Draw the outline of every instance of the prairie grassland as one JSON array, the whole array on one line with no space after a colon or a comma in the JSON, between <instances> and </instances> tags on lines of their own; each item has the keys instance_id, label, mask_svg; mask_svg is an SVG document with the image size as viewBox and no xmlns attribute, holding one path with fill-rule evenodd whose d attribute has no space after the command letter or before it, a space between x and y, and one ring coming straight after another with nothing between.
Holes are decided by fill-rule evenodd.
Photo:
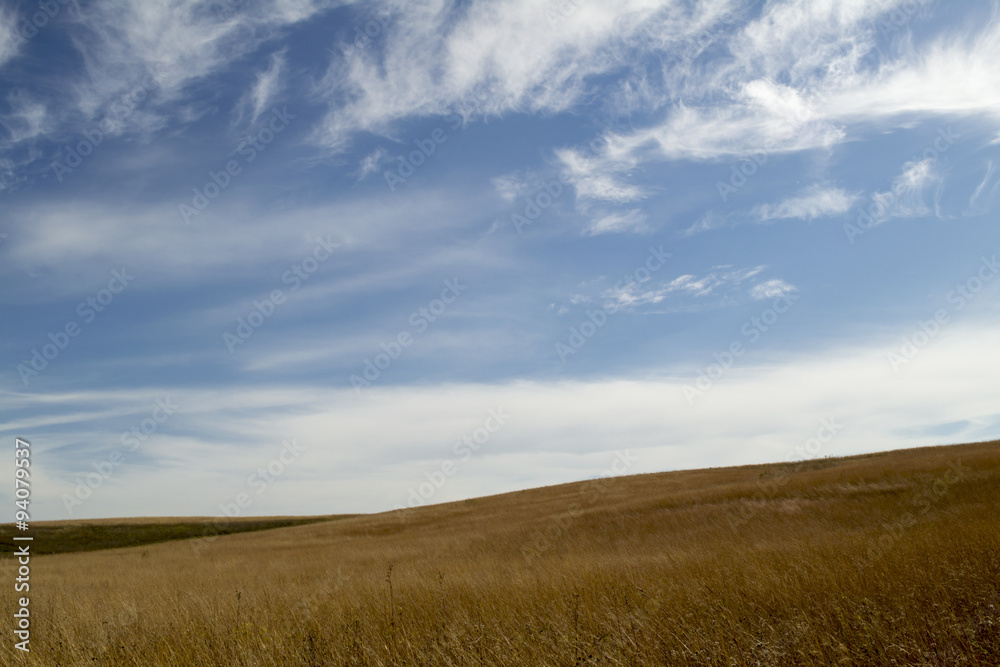
<instances>
[{"instance_id":1,"label":"prairie grassland","mask_svg":"<svg viewBox=\"0 0 1000 667\"><path fill-rule=\"evenodd\" d=\"M31 523L31 550L33 554L65 553L131 546L216 534L226 534L270 529L342 518L350 515L312 517L147 517L119 519L63 520ZM12 523L0 527L0 555L11 555L19 545L10 539L18 532Z\"/></svg>"},{"instance_id":2,"label":"prairie grassland","mask_svg":"<svg viewBox=\"0 0 1000 667\"><path fill-rule=\"evenodd\" d=\"M994 442L787 464L652 474L557 486L449 504L223 537L210 542L183 540L122 549L43 556L32 559L32 660L13 650L9 635L0 652L4 664L90 665L1000 665L1000 443ZM2 561L4 580L13 581L10 559ZM5 618L12 619L13 599L5 597Z\"/></svg>"}]
</instances>

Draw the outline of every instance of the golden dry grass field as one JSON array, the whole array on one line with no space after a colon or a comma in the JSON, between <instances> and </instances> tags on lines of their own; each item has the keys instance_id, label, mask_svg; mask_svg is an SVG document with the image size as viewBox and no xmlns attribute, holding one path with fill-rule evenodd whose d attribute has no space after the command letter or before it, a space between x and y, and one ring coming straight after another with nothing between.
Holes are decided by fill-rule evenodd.
<instances>
[{"instance_id":1,"label":"golden dry grass field","mask_svg":"<svg viewBox=\"0 0 1000 667\"><path fill-rule=\"evenodd\" d=\"M1000 443L993 442L783 464L638 475L543 488L455 503L219 537L212 541L185 539L126 548L36 556L31 562L31 654L14 651L9 628L0 656L3 665L244 665L1000 665ZM0 564L5 581L14 581L14 563L7 557ZM4 617L10 620L16 608L11 593L4 598Z\"/></svg>"}]
</instances>

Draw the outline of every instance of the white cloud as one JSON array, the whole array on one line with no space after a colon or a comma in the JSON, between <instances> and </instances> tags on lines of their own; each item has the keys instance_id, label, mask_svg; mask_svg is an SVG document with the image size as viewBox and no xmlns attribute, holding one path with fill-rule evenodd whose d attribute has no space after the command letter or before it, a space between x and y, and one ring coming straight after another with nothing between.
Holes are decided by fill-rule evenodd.
<instances>
[{"instance_id":1,"label":"white cloud","mask_svg":"<svg viewBox=\"0 0 1000 667\"><path fill-rule=\"evenodd\" d=\"M801 99L798 92L763 80L753 80L741 84L733 102L700 108L679 103L672 108L663 124L610 138L606 157L612 161L691 159L703 160L745 155L751 152L777 153L798 151L831 146L842 140L845 135L841 128L809 110L812 104Z\"/></svg>"},{"instance_id":2,"label":"white cloud","mask_svg":"<svg viewBox=\"0 0 1000 667\"><path fill-rule=\"evenodd\" d=\"M10 112L0 115L0 192L14 189L25 179L23 168L42 157L42 153L35 144L36 139L52 130L54 122L47 106L23 90L17 90L5 96Z\"/></svg>"},{"instance_id":3,"label":"white cloud","mask_svg":"<svg viewBox=\"0 0 1000 667\"><path fill-rule=\"evenodd\" d=\"M609 233L620 233L629 232L633 233L642 232L648 229L646 225L647 216L639 209L632 209L626 212L610 214L593 220L584 231L584 234L592 236Z\"/></svg>"},{"instance_id":4,"label":"white cloud","mask_svg":"<svg viewBox=\"0 0 1000 667\"><path fill-rule=\"evenodd\" d=\"M862 59L873 46L876 22L882 16L904 5L906 0L789 0L768 3L759 18L749 23L731 40L730 47L739 66L751 70L772 81L784 78L797 87L856 71Z\"/></svg>"},{"instance_id":5,"label":"white cloud","mask_svg":"<svg viewBox=\"0 0 1000 667\"><path fill-rule=\"evenodd\" d=\"M246 125L253 125L257 120L268 108L275 97L281 92L284 87L282 76L285 65L285 56L284 51L271 56L268 68L257 75L254 84L241 98L236 105L235 111L237 115L236 123L240 124L246 116Z\"/></svg>"},{"instance_id":6,"label":"white cloud","mask_svg":"<svg viewBox=\"0 0 1000 667\"><path fill-rule=\"evenodd\" d=\"M694 275L687 274L679 277L670 282L663 291L664 293L679 292L685 293L695 296L708 296L721 282L715 274L709 274L701 279L697 279Z\"/></svg>"},{"instance_id":7,"label":"white cloud","mask_svg":"<svg viewBox=\"0 0 1000 667\"><path fill-rule=\"evenodd\" d=\"M127 0L98 0L73 14L79 25L72 34L74 44L82 55L86 73L73 88L75 106L89 117L144 78L149 71L157 72L157 108L163 114L181 114L186 109L167 106L184 98L190 84L224 70L274 37L283 29L342 3L338 0L263 0L259 2L207 3L202 0L172 0L168 2L131 2ZM251 104L256 108L272 91L268 88L278 80L265 74L258 82L259 89L251 93ZM225 18L216 15L221 7L229 10Z\"/></svg>"},{"instance_id":8,"label":"white cloud","mask_svg":"<svg viewBox=\"0 0 1000 667\"><path fill-rule=\"evenodd\" d=\"M663 289L643 289L637 284L633 284L617 289L609 289L604 292L603 297L614 302L617 310L627 310L639 306L647 304L657 304L663 301L669 292Z\"/></svg>"},{"instance_id":9,"label":"white cloud","mask_svg":"<svg viewBox=\"0 0 1000 667\"><path fill-rule=\"evenodd\" d=\"M661 283L658 288L645 283L633 282L620 287L611 288L603 291L601 297L606 300L612 300L619 309L629 309L648 304L661 304L670 297L681 299L704 299L708 297L724 297L730 294L740 285L765 270L767 266L759 266L740 269L734 269L729 266L717 266L702 278L689 274L682 275L666 283Z\"/></svg>"},{"instance_id":10,"label":"white cloud","mask_svg":"<svg viewBox=\"0 0 1000 667\"><path fill-rule=\"evenodd\" d=\"M990 204L1000 185L1000 181L993 183L996 170L994 162L990 159L987 163L986 171L982 180L970 198L969 205L973 213L980 214L990 211Z\"/></svg>"},{"instance_id":11,"label":"white cloud","mask_svg":"<svg viewBox=\"0 0 1000 667\"><path fill-rule=\"evenodd\" d=\"M705 232L723 227L728 221L728 216L722 215L715 211L711 210L706 213L695 223L686 229L680 232L680 236L685 237L690 237Z\"/></svg>"},{"instance_id":12,"label":"white cloud","mask_svg":"<svg viewBox=\"0 0 1000 667\"><path fill-rule=\"evenodd\" d=\"M933 184L939 182L940 178L935 171L933 159L926 159L921 161L907 162L903 167L903 171L894 181L890 190L877 192L872 195L872 202L867 210L872 219L871 224L879 224L894 218L912 218L928 215L932 212L923 199L925 190Z\"/></svg>"},{"instance_id":13,"label":"white cloud","mask_svg":"<svg viewBox=\"0 0 1000 667\"><path fill-rule=\"evenodd\" d=\"M698 297L707 296L717 292L719 288L738 285L762 272L767 267L761 266L737 270L723 270L731 267L713 267L716 269L699 279L691 275L685 275L678 278L667 285L666 292L679 292Z\"/></svg>"},{"instance_id":14,"label":"white cloud","mask_svg":"<svg viewBox=\"0 0 1000 667\"><path fill-rule=\"evenodd\" d=\"M1000 57L1000 21L995 16L973 32L957 30L914 48L908 26L897 27L899 49L881 49L878 44L879 24L900 13L908 20L918 20L904 0L790 0L767 3L760 17L722 36L733 58L720 57L685 70L672 87L684 93L670 100L660 121L628 132L608 133L608 147L591 157L594 173L612 173L619 164L632 169L647 161L735 159L752 152L764 156L831 147L877 127L905 126L917 119L947 116L981 117L1000 123L1000 79L995 74L995 64Z\"/></svg>"},{"instance_id":15,"label":"white cloud","mask_svg":"<svg viewBox=\"0 0 1000 667\"><path fill-rule=\"evenodd\" d=\"M274 457L284 439L295 438L306 451L254 505L254 512L280 514L383 511L406 501L407 490L447 459L459 460L451 445L483 424L490 409L501 409L510 418L434 497L436 502L590 478L608 467L616 449L626 449L638 459L631 473L789 460L790 454L815 434L823 419L833 419L842 429L817 455L844 455L942 443L940 424L960 424L946 439L953 442L987 440L1000 435L994 388L1000 362L995 350L995 325L952 325L898 374L891 372L885 355L898 341L874 339L858 348L815 350L802 354L748 354L691 405L684 399L683 385L693 384L698 369L655 369L653 378L571 382L513 382L493 385L471 383L413 387L371 387L359 398L349 389L280 386L191 389L163 386L79 394L2 394L5 404L30 412L39 455L64 462L39 478L33 499L41 520L67 518L60 494L73 492L76 476L110 454L122 431L147 416L156 399L168 396L180 407L136 453L115 473L115 483L102 486L75 512L78 517L119 516L125 507L132 515L218 515L218 505L244 489L247 475ZM0 425L2 433L23 432L23 424L8 420ZM117 406L126 419L111 419L107 405ZM64 427L67 413L77 420L71 432ZM663 433L671 433L671 444L664 445ZM202 433L197 440L184 434Z\"/></svg>"},{"instance_id":16,"label":"white cloud","mask_svg":"<svg viewBox=\"0 0 1000 667\"><path fill-rule=\"evenodd\" d=\"M69 24L66 34L79 55L82 72L51 83L60 92L44 100L45 124L21 123L17 131L30 153L39 139L59 141L105 117L117 117L112 108L145 87L146 93L140 106L131 109L123 123L109 134L137 134L144 140L173 121L187 124L215 111L212 98L191 99L191 85L228 69L290 26L349 0L262 0L258 2L209 2L205 0L165 0L161 2L142 2L130 0L96 0L60 14L59 19ZM240 105L239 118L255 118L281 88L281 56L261 75ZM16 154L10 145L0 144L0 190L24 178L22 167L43 156ZM7 35L0 27L0 64L15 53ZM0 25L6 25L11 13L0 14ZM33 109L35 122L42 112Z\"/></svg>"},{"instance_id":17,"label":"white cloud","mask_svg":"<svg viewBox=\"0 0 1000 667\"><path fill-rule=\"evenodd\" d=\"M0 68L17 55L25 39L17 31L18 14L13 6L0 7Z\"/></svg>"},{"instance_id":18,"label":"white cloud","mask_svg":"<svg viewBox=\"0 0 1000 667\"><path fill-rule=\"evenodd\" d=\"M765 204L754 208L754 215L760 223L778 219L794 219L811 220L822 217L840 215L849 211L858 198L839 188L826 188L815 186L797 196L791 197L773 205Z\"/></svg>"},{"instance_id":19,"label":"white cloud","mask_svg":"<svg viewBox=\"0 0 1000 667\"><path fill-rule=\"evenodd\" d=\"M618 203L626 203L641 200L647 196L646 191L640 187L622 183L619 175L627 174L630 166L606 160L591 158L574 149L558 149L555 153L558 160L562 163L563 169L562 175L564 180L574 186L578 200L585 203L589 200Z\"/></svg>"},{"instance_id":20,"label":"white cloud","mask_svg":"<svg viewBox=\"0 0 1000 667\"><path fill-rule=\"evenodd\" d=\"M50 131L52 123L46 105L22 90L18 90L7 95L7 101L11 111L7 114L0 116L0 124L6 129L9 136L0 141L0 146L6 148L33 139Z\"/></svg>"},{"instance_id":21,"label":"white cloud","mask_svg":"<svg viewBox=\"0 0 1000 667\"><path fill-rule=\"evenodd\" d=\"M519 197L529 193L531 189L530 183L525 179L513 174L509 174L491 179L491 183L494 187L497 193L505 202L512 203Z\"/></svg>"},{"instance_id":22,"label":"white cloud","mask_svg":"<svg viewBox=\"0 0 1000 667\"><path fill-rule=\"evenodd\" d=\"M986 116L996 123L1000 118L1000 84L995 73L995 63L1000 54L1000 22L995 15L977 34L964 33L940 37L933 43L916 51L908 52L898 60L872 72L832 78L825 91L825 107L829 116L846 121L860 121L890 118L907 114L973 116Z\"/></svg>"},{"instance_id":23,"label":"white cloud","mask_svg":"<svg viewBox=\"0 0 1000 667\"><path fill-rule=\"evenodd\" d=\"M374 151L366 156L360 161L358 171L356 172L358 181L363 180L372 174L377 172L382 162L387 155L387 151L383 148L379 147Z\"/></svg>"},{"instance_id":24,"label":"white cloud","mask_svg":"<svg viewBox=\"0 0 1000 667\"><path fill-rule=\"evenodd\" d=\"M315 238L330 235L345 246L343 252L379 250L390 255L406 248L406 271L427 261L440 261L451 250L447 247L413 257L412 248L426 233L471 225L472 211L483 211L485 196L443 196L439 191L415 191L387 199L381 196L345 198L331 204L284 211L262 211L251 202L218 199L188 225L183 224L176 201L150 205L106 204L78 199L65 199L8 210L18 230L4 245L5 259L0 275L10 271L40 272L31 289L50 298L82 293L107 280L107 272L126 263L142 272L141 290L166 282L176 284L239 279L259 272L258 265L300 261L315 245ZM352 279L338 282L338 289L362 289L367 270ZM299 292L299 296L313 288L306 286ZM481 265L489 259L477 256ZM236 181L230 188L243 187Z\"/></svg>"},{"instance_id":25,"label":"white cloud","mask_svg":"<svg viewBox=\"0 0 1000 667\"><path fill-rule=\"evenodd\" d=\"M546 10L552 6L532 0L510 0L459 5L443 0L423 0L400 5L385 28L385 39L363 50L351 49L344 60L337 59L317 91L332 100L332 108L316 137L324 146L341 147L358 131L388 134L394 122L409 117L458 113L467 117L493 116L508 112L555 113L569 109L586 94L588 81L595 76L631 68L637 50L643 53L679 44L719 19L735 2L700 3L692 10L677 0L624 0L614 3L583 1L561 14L557 20L546 20Z\"/></svg>"},{"instance_id":26,"label":"white cloud","mask_svg":"<svg viewBox=\"0 0 1000 667\"><path fill-rule=\"evenodd\" d=\"M769 299L780 297L791 293L797 291L797 288L779 279L773 279L754 286L750 291L751 297L756 300Z\"/></svg>"},{"instance_id":27,"label":"white cloud","mask_svg":"<svg viewBox=\"0 0 1000 667\"><path fill-rule=\"evenodd\" d=\"M920 161L907 162L904 166L903 171L896 181L904 191L918 191L922 189L931 182L936 179L933 160L928 158Z\"/></svg>"},{"instance_id":28,"label":"white cloud","mask_svg":"<svg viewBox=\"0 0 1000 667\"><path fill-rule=\"evenodd\" d=\"M682 68L682 78L671 83L671 88L684 93L673 98L661 122L629 132L607 133L608 147L591 157L588 171L598 174L623 174L645 161L686 159L705 160L742 156L752 152L766 156L832 146L849 138L846 122L860 120L848 112L836 113L828 100L865 84L865 58L874 50L875 19L901 5L903 0L789 1L768 3L758 19L712 35L728 44L733 58L718 57L697 67ZM616 180L614 190L627 191L628 184ZM884 77L904 66L904 62L886 70Z\"/></svg>"}]
</instances>

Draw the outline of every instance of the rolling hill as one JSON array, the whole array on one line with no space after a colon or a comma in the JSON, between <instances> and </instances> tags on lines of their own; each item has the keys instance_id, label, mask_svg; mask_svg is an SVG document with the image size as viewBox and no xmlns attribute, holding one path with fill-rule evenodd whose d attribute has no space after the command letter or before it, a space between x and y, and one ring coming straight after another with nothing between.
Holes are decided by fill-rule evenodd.
<instances>
[{"instance_id":1,"label":"rolling hill","mask_svg":"<svg viewBox=\"0 0 1000 667\"><path fill-rule=\"evenodd\" d=\"M304 525L103 550L35 556L32 561L32 664L64 665L997 665L1000 647L1000 441L777 464L612 477L374 515L322 517ZM29 664L8 640L0 651L2 664ZM15 577L12 559L0 560L7 582ZM11 619L15 603L8 596L4 613Z\"/></svg>"}]
</instances>

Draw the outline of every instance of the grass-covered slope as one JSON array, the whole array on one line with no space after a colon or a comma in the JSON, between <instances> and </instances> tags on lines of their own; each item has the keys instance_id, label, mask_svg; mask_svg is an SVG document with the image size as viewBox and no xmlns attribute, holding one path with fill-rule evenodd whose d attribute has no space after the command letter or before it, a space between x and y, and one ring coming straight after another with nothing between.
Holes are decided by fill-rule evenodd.
<instances>
[{"instance_id":1,"label":"grass-covered slope","mask_svg":"<svg viewBox=\"0 0 1000 667\"><path fill-rule=\"evenodd\" d=\"M148 545L136 548L41 556L32 561L32 664L186 665L996 665L1000 651L1000 443L982 443L789 464L652 474L556 486L456 503L266 531ZM0 646L0 662L22 664L8 641ZM0 575L13 581L13 563L5 560ZM7 597L2 613L11 618L14 603Z\"/></svg>"}]
</instances>

